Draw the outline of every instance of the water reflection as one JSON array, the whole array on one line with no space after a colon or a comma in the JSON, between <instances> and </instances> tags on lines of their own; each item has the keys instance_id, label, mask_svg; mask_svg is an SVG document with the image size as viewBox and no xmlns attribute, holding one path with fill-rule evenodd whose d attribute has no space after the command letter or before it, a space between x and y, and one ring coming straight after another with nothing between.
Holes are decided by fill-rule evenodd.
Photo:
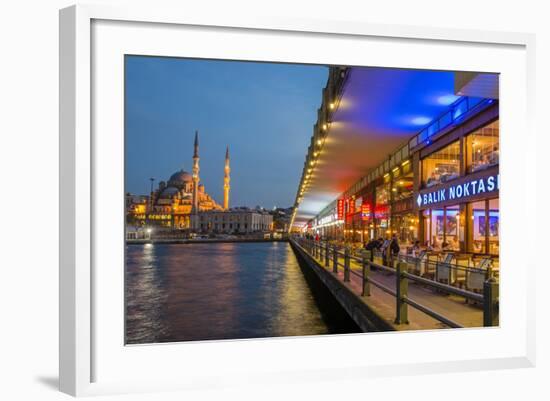
<instances>
[{"instance_id":1,"label":"water reflection","mask_svg":"<svg viewBox=\"0 0 550 401\"><path fill-rule=\"evenodd\" d=\"M127 343L142 343L195 340L230 339L329 333L329 329L318 309L293 252L288 243L267 243L170 244L156 245L127 245L126 294L127 309L126 336Z\"/></svg>"},{"instance_id":2,"label":"water reflection","mask_svg":"<svg viewBox=\"0 0 550 401\"><path fill-rule=\"evenodd\" d=\"M168 333L163 314L162 306L165 302L165 292L163 288L166 284L162 269L157 269L156 247L149 243L139 248L129 247L127 252L126 275L126 309L127 313L126 324L127 342L145 343L158 341Z\"/></svg>"}]
</instances>

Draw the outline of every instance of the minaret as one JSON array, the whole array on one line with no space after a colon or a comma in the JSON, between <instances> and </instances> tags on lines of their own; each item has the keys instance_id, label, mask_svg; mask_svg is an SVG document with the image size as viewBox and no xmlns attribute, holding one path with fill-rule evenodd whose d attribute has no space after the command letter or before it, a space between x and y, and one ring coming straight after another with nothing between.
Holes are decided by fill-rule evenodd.
<instances>
[{"instance_id":1,"label":"minaret","mask_svg":"<svg viewBox=\"0 0 550 401\"><path fill-rule=\"evenodd\" d=\"M224 210L228 210L229 206L229 202L230 180L230 166L229 149L227 146L226 151L225 159L224 178L224 197L223 206Z\"/></svg>"},{"instance_id":2,"label":"minaret","mask_svg":"<svg viewBox=\"0 0 550 401\"><path fill-rule=\"evenodd\" d=\"M193 169L192 174L193 184L192 203L193 201L192 208L192 214L198 214L199 210L199 204L198 200L199 196L198 190L199 182L199 159L198 150L199 146L198 141L198 131L196 131L195 134L194 148L193 161Z\"/></svg>"}]
</instances>

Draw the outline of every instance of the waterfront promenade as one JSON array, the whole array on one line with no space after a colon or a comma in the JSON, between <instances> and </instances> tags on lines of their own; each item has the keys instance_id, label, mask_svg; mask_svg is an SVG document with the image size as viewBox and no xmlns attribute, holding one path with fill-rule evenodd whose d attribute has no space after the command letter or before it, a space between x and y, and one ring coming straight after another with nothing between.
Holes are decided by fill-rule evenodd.
<instances>
[{"instance_id":1,"label":"waterfront promenade","mask_svg":"<svg viewBox=\"0 0 550 401\"><path fill-rule=\"evenodd\" d=\"M419 330L449 328L449 326L419 310L413 307L408 306L408 324L395 324L396 310L396 297L391 295L374 285L370 285L370 296L362 296L363 286L362 265L354 259L350 259L350 268L349 281L345 281L344 269L339 267L337 273L333 271L332 256L328 266L325 265L325 258L311 253L294 240L294 244L300 253L337 280L343 286L354 295L358 302L363 302L369 309L389 326L398 331L407 330ZM409 281L407 298L457 323L463 327L483 327L483 304L467 302L463 297L456 295L451 295L425 285ZM374 269L370 269L369 278L374 281L395 292L397 282L395 273Z\"/></svg>"}]
</instances>

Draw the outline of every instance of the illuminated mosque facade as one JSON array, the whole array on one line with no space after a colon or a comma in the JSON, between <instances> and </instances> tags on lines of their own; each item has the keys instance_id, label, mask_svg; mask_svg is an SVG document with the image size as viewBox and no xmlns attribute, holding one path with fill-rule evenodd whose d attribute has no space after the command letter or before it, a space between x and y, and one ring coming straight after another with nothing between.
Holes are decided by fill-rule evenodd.
<instances>
[{"instance_id":1,"label":"illuminated mosque facade","mask_svg":"<svg viewBox=\"0 0 550 401\"><path fill-rule=\"evenodd\" d=\"M192 173L182 170L173 173L167 181L160 181L156 190L152 187L149 197L136 197L128 196L126 201L127 213L127 224L138 226L157 226L178 229L192 229L196 231L199 229L198 213L213 211L223 212L229 209L230 179L230 167L229 148L226 149L224 175L224 194L223 205L218 204L205 190L204 184L200 183L199 171L199 143L198 132L195 133Z\"/></svg>"},{"instance_id":2,"label":"illuminated mosque facade","mask_svg":"<svg viewBox=\"0 0 550 401\"><path fill-rule=\"evenodd\" d=\"M273 227L273 216L264 210L252 209L246 207L230 208L230 163L229 148L226 147L223 184L223 205L218 204L205 190L204 185L200 183L199 148L198 131L195 135L192 173L181 170L172 174L168 180L159 182L158 187L155 191L152 186L150 196L133 196L128 194L126 198L127 222L127 238L138 238L140 233L144 233L143 229L154 227L158 229L177 230L199 233L243 234L272 231Z\"/></svg>"}]
</instances>

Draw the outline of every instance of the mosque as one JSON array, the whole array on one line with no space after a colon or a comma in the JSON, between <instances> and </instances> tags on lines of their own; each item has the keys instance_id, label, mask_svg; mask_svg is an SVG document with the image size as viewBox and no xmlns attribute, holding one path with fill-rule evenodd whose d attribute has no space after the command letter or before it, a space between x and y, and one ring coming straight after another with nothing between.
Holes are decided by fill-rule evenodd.
<instances>
[{"instance_id":1,"label":"mosque","mask_svg":"<svg viewBox=\"0 0 550 401\"><path fill-rule=\"evenodd\" d=\"M216 211L221 212L229 209L230 178L230 167L229 148L226 148L224 174L224 194L223 205L218 204L205 190L204 185L200 183L199 172L199 143L198 132L195 133L193 160L193 168L192 173L182 170L173 173L167 181L160 181L156 190L152 189L149 197L127 197L127 224L137 226L151 225L169 228L182 229L192 229L197 230L199 226L198 214L203 212Z\"/></svg>"}]
</instances>

